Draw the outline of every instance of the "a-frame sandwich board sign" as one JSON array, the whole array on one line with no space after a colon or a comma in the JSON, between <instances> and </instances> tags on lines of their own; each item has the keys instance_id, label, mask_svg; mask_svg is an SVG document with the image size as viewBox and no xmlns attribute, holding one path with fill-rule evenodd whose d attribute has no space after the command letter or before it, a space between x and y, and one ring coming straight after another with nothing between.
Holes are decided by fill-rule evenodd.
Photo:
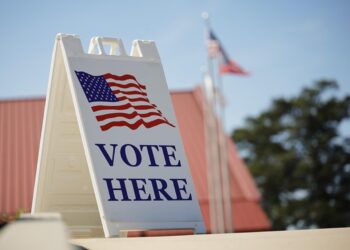
<instances>
[{"instance_id":1,"label":"a-frame sandwich board sign","mask_svg":"<svg viewBox=\"0 0 350 250\"><path fill-rule=\"evenodd\" d=\"M125 231L134 230L163 229L192 229L197 233L204 233L205 229L176 119L158 52L154 42L137 40L133 42L130 56L126 54L121 39L95 37L91 39L89 53L84 53L80 39L73 35L57 34L51 66L48 92L46 102L40 145L32 209L32 213L43 212L60 212L74 235L90 237L102 235L106 237L121 236ZM110 52L106 54L104 46L110 46Z\"/></svg>"}]
</instances>

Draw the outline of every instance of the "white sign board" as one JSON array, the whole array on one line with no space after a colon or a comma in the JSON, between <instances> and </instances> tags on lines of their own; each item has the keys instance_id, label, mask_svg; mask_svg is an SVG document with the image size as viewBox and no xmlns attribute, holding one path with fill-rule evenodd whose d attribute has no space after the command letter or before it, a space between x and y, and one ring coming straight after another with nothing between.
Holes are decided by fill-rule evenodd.
<instances>
[{"instance_id":1,"label":"white sign board","mask_svg":"<svg viewBox=\"0 0 350 250\"><path fill-rule=\"evenodd\" d=\"M106 237L121 235L121 231L135 230L192 228L198 233L204 233L205 229L177 124L162 66L155 44L151 41L134 41L130 57L126 54L121 40L95 37L91 40L89 54L84 53L79 37L58 34L53 55L40 148L32 212L59 211L74 234L82 236L97 235L101 224ZM110 45L110 53L106 54L103 48Z\"/></svg>"}]
</instances>

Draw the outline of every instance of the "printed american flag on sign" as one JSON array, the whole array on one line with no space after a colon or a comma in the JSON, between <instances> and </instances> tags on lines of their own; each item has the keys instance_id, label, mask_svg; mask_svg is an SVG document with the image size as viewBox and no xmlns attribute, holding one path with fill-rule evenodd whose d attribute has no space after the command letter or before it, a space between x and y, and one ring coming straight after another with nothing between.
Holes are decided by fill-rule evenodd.
<instances>
[{"instance_id":1,"label":"printed american flag on sign","mask_svg":"<svg viewBox=\"0 0 350 250\"><path fill-rule=\"evenodd\" d=\"M89 103L92 103L91 107L92 111L96 113L96 118L100 125L101 131L106 131L114 127L121 127L126 126L133 130L137 129L142 125L147 128L151 128L161 124L165 124L175 128L163 115L156 105L151 103L146 92L146 86L138 82L135 76L127 74L119 76L109 73L103 75L95 76L89 74L85 72L81 72L75 71L79 81Z\"/></svg>"}]
</instances>

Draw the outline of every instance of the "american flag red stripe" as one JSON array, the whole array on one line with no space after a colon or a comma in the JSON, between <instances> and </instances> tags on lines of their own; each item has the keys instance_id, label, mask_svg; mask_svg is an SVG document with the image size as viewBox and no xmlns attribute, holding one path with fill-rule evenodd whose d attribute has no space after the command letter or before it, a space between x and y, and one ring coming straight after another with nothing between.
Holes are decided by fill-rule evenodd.
<instances>
[{"instance_id":1,"label":"american flag red stripe","mask_svg":"<svg viewBox=\"0 0 350 250\"><path fill-rule=\"evenodd\" d=\"M147 96L147 93L140 91L127 91L117 90L113 90L114 95L115 94L119 94L132 95L138 95L136 94L140 95Z\"/></svg>"},{"instance_id":2,"label":"american flag red stripe","mask_svg":"<svg viewBox=\"0 0 350 250\"><path fill-rule=\"evenodd\" d=\"M135 76L129 74L125 74L120 76L109 73L107 73L103 75L105 79L112 79L118 81L133 80L138 84L144 87L146 86L140 84L137 80Z\"/></svg>"},{"instance_id":3,"label":"american flag red stripe","mask_svg":"<svg viewBox=\"0 0 350 250\"><path fill-rule=\"evenodd\" d=\"M94 112L104 110L125 110L131 108L135 109L136 110L144 110L155 109L155 105L133 105L129 103L126 104L118 106L114 105L110 106L111 105L100 105L92 106L92 109Z\"/></svg>"},{"instance_id":4,"label":"american flag red stripe","mask_svg":"<svg viewBox=\"0 0 350 250\"><path fill-rule=\"evenodd\" d=\"M118 97L119 101L125 100L129 100L131 102L141 101L150 102L148 98L139 97L137 98L129 98L125 96L120 97L119 98Z\"/></svg>"},{"instance_id":5,"label":"american flag red stripe","mask_svg":"<svg viewBox=\"0 0 350 250\"><path fill-rule=\"evenodd\" d=\"M98 121L102 121L110 118L121 117L123 117L129 119L136 118L134 117L139 116L143 118L153 116L158 116L162 117L162 115L158 112L151 112L143 114L138 113L138 112L135 111L131 113L112 113L96 116L96 117Z\"/></svg>"},{"instance_id":6,"label":"american flag red stripe","mask_svg":"<svg viewBox=\"0 0 350 250\"><path fill-rule=\"evenodd\" d=\"M146 89L144 85L140 85L132 83L122 84L114 83L110 83L109 86L112 87L117 87L125 89L126 88L134 87L140 89L140 91L144 90Z\"/></svg>"},{"instance_id":7,"label":"american flag red stripe","mask_svg":"<svg viewBox=\"0 0 350 250\"><path fill-rule=\"evenodd\" d=\"M173 127L175 126L168 122L167 122L162 119L155 119L149 122L146 122L142 119L140 119L135 122L136 123L131 123L124 121L114 121L102 126L101 127L102 130L105 131L115 126L119 127L122 126L126 126L133 130L135 130L141 126L142 125L143 125L147 128L151 128L164 123Z\"/></svg>"},{"instance_id":8,"label":"american flag red stripe","mask_svg":"<svg viewBox=\"0 0 350 250\"><path fill-rule=\"evenodd\" d=\"M119 75L108 73L101 76L93 76L83 72L76 72L76 73L88 100L91 104L91 109L96 115L96 120L100 123L100 127L103 132L114 127L127 127L133 130L137 129L142 125L146 128L151 128L163 124L173 127L175 126L167 120L155 104L151 103L146 91L146 85L142 84L131 74Z\"/></svg>"}]
</instances>

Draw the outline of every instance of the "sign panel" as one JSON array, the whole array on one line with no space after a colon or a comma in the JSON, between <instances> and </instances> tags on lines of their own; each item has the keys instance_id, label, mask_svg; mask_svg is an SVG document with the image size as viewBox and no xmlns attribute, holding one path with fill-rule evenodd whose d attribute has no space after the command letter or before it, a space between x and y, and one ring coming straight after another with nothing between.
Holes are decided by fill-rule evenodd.
<instances>
[{"instance_id":1,"label":"sign panel","mask_svg":"<svg viewBox=\"0 0 350 250\"><path fill-rule=\"evenodd\" d=\"M120 235L120 231L129 230L192 228L198 233L204 233L205 229L177 124L160 59L155 44L150 41L134 41L131 56L126 55L121 40L95 37L91 41L88 55L83 52L80 39L75 36L65 35L58 35L56 42L51 71L49 91L45 112L32 212L50 211L55 210L62 213L69 226L78 233L90 235L98 231L98 220L96 216L96 202L105 237ZM106 44L110 46L110 52L108 56L103 49Z\"/></svg>"}]
</instances>

